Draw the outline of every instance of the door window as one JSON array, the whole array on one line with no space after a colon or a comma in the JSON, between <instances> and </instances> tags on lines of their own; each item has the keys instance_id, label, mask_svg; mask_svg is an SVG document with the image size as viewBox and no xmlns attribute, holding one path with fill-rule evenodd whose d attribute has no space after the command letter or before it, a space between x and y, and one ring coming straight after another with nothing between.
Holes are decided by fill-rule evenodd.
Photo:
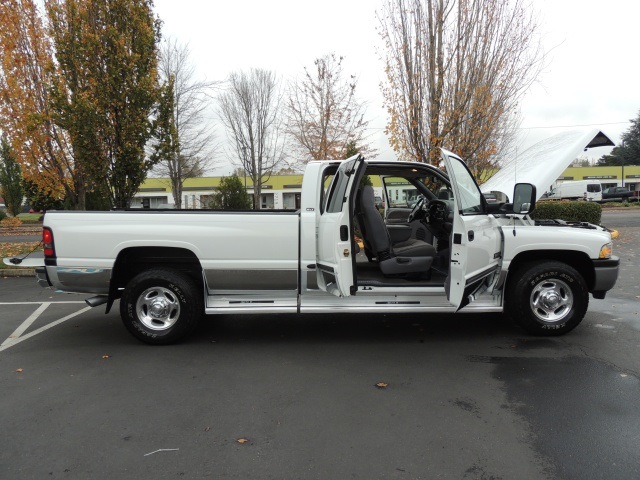
<instances>
[{"instance_id":1,"label":"door window","mask_svg":"<svg viewBox=\"0 0 640 480\"><path fill-rule=\"evenodd\" d=\"M463 162L454 157L450 157L451 163L451 167L457 183L458 203L461 215L471 215L484 213L480 191L476 183L471 174Z\"/></svg>"},{"instance_id":2,"label":"door window","mask_svg":"<svg viewBox=\"0 0 640 480\"><path fill-rule=\"evenodd\" d=\"M349 184L350 177L354 172L356 163L360 157L354 158L351 160L347 160L343 163L333 179L328 193L326 212L329 213L337 213L342 211L343 205L346 199L346 190Z\"/></svg>"},{"instance_id":3,"label":"door window","mask_svg":"<svg viewBox=\"0 0 640 480\"><path fill-rule=\"evenodd\" d=\"M348 177L341 171L339 171L334 178L330 187L327 202L326 212L331 213L341 212L342 208L342 204L344 200L344 195L348 182Z\"/></svg>"}]
</instances>

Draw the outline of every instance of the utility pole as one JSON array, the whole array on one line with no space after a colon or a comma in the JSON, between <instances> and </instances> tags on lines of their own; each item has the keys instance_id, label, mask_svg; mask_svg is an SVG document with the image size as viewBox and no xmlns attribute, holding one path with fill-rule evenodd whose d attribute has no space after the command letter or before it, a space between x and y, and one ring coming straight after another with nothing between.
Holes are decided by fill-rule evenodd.
<instances>
[{"instance_id":1,"label":"utility pole","mask_svg":"<svg viewBox=\"0 0 640 480\"><path fill-rule=\"evenodd\" d=\"M622 169L621 176L622 176L621 181L621 187L624 187L624 164L625 160L624 157L624 153L621 156L621 165ZM624 139L622 142L622 147L623 153L624 151L624 146L625 148Z\"/></svg>"}]
</instances>

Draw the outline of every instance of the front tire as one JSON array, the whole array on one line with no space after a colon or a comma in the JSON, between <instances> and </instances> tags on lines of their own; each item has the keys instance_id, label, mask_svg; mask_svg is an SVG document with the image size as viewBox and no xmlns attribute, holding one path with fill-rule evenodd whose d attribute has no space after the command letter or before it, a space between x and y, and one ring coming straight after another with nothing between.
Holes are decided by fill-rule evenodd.
<instances>
[{"instance_id":1,"label":"front tire","mask_svg":"<svg viewBox=\"0 0 640 480\"><path fill-rule=\"evenodd\" d=\"M558 336L568 332L573 329L581 322L585 315L588 307L589 295L586 284L582 276L572 267L564 263L553 261L548 261L540 263L527 263L508 276L507 281L510 285L507 291L507 306L510 317L531 334L542 336Z\"/></svg>"},{"instance_id":2,"label":"front tire","mask_svg":"<svg viewBox=\"0 0 640 480\"><path fill-rule=\"evenodd\" d=\"M127 285L123 293L120 303L120 311L123 322L128 331L140 340L146 343L156 345L170 344L179 341L194 330L203 312L203 296L193 280L181 273L176 271L160 269L152 269L141 273L134 277Z\"/></svg>"}]
</instances>

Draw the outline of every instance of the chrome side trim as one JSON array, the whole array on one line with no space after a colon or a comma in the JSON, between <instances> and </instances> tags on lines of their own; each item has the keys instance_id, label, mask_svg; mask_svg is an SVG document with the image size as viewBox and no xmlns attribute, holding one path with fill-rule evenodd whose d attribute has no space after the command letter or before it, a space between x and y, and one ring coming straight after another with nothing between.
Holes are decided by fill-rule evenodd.
<instances>
[{"instance_id":1,"label":"chrome side trim","mask_svg":"<svg viewBox=\"0 0 640 480\"><path fill-rule=\"evenodd\" d=\"M108 294L112 269L87 267L53 267L47 267L47 274L52 285L59 289L71 292L82 293Z\"/></svg>"},{"instance_id":2,"label":"chrome side trim","mask_svg":"<svg viewBox=\"0 0 640 480\"><path fill-rule=\"evenodd\" d=\"M344 313L348 312L357 313L441 313L456 313L455 307L440 307L424 306L406 305L408 306L398 305L370 306L321 306L318 305L314 306L307 306L300 309L302 313Z\"/></svg>"},{"instance_id":3,"label":"chrome side trim","mask_svg":"<svg viewBox=\"0 0 640 480\"><path fill-rule=\"evenodd\" d=\"M446 297L442 288L426 293L423 288L422 291L409 291L403 290L402 294L396 289L375 289L369 290L359 290L356 296L339 298L324 292L312 293L308 295L303 295L301 299L301 312L343 311L364 312L385 312L389 311L396 312L424 312L429 311L444 312L455 311L455 307L450 304Z\"/></svg>"},{"instance_id":4,"label":"chrome side trim","mask_svg":"<svg viewBox=\"0 0 640 480\"><path fill-rule=\"evenodd\" d=\"M268 314L291 313L297 313L297 306L293 307L272 307L268 308L262 307L254 307L249 306L245 307L209 307L205 308L205 315L228 314Z\"/></svg>"}]
</instances>

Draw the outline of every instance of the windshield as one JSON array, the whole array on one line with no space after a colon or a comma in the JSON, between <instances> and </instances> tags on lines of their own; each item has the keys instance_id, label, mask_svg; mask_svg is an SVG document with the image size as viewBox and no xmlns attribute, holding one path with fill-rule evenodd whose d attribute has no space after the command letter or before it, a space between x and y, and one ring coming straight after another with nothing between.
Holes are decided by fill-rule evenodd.
<instances>
[{"instance_id":1,"label":"windshield","mask_svg":"<svg viewBox=\"0 0 640 480\"><path fill-rule=\"evenodd\" d=\"M390 203L390 208L412 208L419 200L423 195L428 200L437 199L448 200L453 198L453 195L448 184L443 178L435 176L425 176L413 174L411 177L389 176L382 177L383 186Z\"/></svg>"}]
</instances>

